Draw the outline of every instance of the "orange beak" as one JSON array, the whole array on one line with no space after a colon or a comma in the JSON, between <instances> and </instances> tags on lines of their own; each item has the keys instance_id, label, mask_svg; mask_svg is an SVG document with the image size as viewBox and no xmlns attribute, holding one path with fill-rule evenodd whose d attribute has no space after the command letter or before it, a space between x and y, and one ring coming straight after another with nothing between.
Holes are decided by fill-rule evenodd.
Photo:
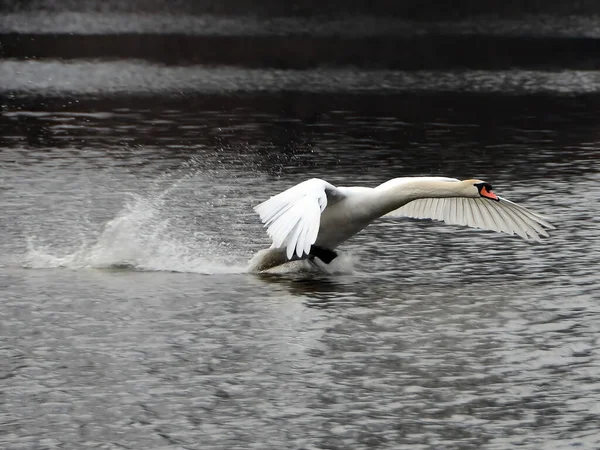
<instances>
[{"instance_id":1,"label":"orange beak","mask_svg":"<svg viewBox=\"0 0 600 450\"><path fill-rule=\"evenodd\" d=\"M494 193L492 191L488 191L485 187L482 187L480 191L480 195L489 198L493 200L498 201L500 200L498 196Z\"/></svg>"}]
</instances>

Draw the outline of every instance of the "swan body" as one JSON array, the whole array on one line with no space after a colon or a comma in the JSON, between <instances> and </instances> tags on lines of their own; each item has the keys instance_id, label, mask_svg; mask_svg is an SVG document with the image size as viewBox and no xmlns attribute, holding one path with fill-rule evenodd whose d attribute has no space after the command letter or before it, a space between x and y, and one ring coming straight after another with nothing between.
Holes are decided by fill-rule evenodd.
<instances>
[{"instance_id":1,"label":"swan body","mask_svg":"<svg viewBox=\"0 0 600 450\"><path fill-rule=\"evenodd\" d=\"M271 248L259 252L250 262L250 270L262 271L292 260L317 257L327 263L336 257L335 248L380 217L404 217L440 220L447 223L519 235L524 239L541 240L540 236L548 237L547 229L555 228L542 217L525 208L495 194L490 184L476 179L461 180L442 177L407 177L392 179L374 188L362 187L337 187L321 179L315 178L303 182L271 197L254 208L267 228L267 233L273 241Z\"/></svg>"}]
</instances>

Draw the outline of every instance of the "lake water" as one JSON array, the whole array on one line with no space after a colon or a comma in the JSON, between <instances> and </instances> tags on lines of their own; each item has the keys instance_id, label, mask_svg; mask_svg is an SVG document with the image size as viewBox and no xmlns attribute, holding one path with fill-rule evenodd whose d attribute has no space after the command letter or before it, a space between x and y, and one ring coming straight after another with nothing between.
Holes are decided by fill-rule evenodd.
<instances>
[{"instance_id":1,"label":"lake water","mask_svg":"<svg viewBox=\"0 0 600 450\"><path fill-rule=\"evenodd\" d=\"M397 71L342 68L317 68L292 71L194 65L167 66L136 60L11 60L0 64L2 103L0 124L0 445L7 449L460 449L594 449L600 447L600 277L597 270L600 251L599 73L594 71L462 70ZM442 175L491 181L497 192L550 218L557 228L541 245L514 237L429 222L380 220L340 247L341 255L329 272L305 272L294 266L266 276L246 273L247 260L270 243L252 207L275 193L308 178L321 177L334 184L374 186L395 176Z\"/></svg>"}]
</instances>

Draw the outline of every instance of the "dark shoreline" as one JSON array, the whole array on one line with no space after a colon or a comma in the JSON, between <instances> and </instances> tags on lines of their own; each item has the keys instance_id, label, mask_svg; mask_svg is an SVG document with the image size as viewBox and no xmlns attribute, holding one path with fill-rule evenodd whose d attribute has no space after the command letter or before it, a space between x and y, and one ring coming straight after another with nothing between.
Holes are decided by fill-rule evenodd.
<instances>
[{"instance_id":1,"label":"dark shoreline","mask_svg":"<svg viewBox=\"0 0 600 450\"><path fill-rule=\"evenodd\" d=\"M95 35L59 34L32 34L0 33L1 56L6 59L139 59L167 65L231 65L250 68L302 69L318 67L347 67L401 70L441 70L464 69L494 70L519 68L537 70L558 68L580 70L600 70L600 39L580 37L575 38L561 37L544 38L538 37L459 35L435 35L408 37L386 36L352 38L299 36L197 36L181 34L140 34L136 33Z\"/></svg>"}]
</instances>

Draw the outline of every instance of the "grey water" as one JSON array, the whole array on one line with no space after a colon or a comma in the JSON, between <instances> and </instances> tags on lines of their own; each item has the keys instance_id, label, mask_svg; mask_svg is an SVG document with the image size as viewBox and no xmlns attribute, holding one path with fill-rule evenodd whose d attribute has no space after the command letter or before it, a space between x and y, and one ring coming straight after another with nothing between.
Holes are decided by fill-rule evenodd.
<instances>
[{"instance_id":1,"label":"grey water","mask_svg":"<svg viewBox=\"0 0 600 450\"><path fill-rule=\"evenodd\" d=\"M0 67L0 446L7 449L401 449L527 449L598 448L600 444L600 321L598 260L600 256L599 72L568 69L540 71L522 69L398 71L319 67L298 71L193 65L167 66L143 60L57 60L8 59ZM438 175L481 178L493 183L497 193L547 216L557 228L539 245L516 237L413 219L376 222L340 248L341 256L328 271L304 271L293 265L268 276L246 273L247 260L270 243L252 207L268 197L309 177L321 177L335 184L373 186L396 176Z\"/></svg>"}]
</instances>

